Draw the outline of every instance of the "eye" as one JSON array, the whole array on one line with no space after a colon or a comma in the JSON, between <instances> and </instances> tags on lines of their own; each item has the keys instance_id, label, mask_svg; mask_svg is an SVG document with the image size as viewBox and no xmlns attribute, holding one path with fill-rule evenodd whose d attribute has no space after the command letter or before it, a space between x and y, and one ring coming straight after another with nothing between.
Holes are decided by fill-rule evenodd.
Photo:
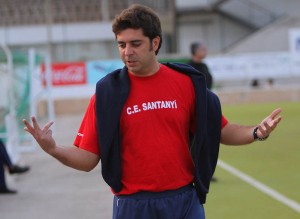
<instances>
[{"instance_id":1,"label":"eye","mask_svg":"<svg viewBox=\"0 0 300 219\"><path fill-rule=\"evenodd\" d=\"M139 42L135 42L131 44L133 45L131 46L136 47L138 47L142 44Z\"/></svg>"},{"instance_id":2,"label":"eye","mask_svg":"<svg viewBox=\"0 0 300 219\"><path fill-rule=\"evenodd\" d=\"M126 44L124 43L118 43L119 48L123 48L122 49L126 48Z\"/></svg>"}]
</instances>

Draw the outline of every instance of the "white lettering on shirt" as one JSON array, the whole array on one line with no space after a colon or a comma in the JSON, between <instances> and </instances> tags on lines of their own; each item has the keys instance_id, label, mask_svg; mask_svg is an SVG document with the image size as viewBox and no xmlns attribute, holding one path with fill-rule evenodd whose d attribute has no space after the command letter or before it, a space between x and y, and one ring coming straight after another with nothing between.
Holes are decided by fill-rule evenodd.
<instances>
[{"instance_id":1,"label":"white lettering on shirt","mask_svg":"<svg viewBox=\"0 0 300 219\"><path fill-rule=\"evenodd\" d=\"M134 114L140 112L141 112L141 111L138 106L139 105L135 105L132 107L127 107L127 109L126 110L128 115Z\"/></svg>"},{"instance_id":2,"label":"white lettering on shirt","mask_svg":"<svg viewBox=\"0 0 300 219\"><path fill-rule=\"evenodd\" d=\"M172 100L174 101L157 101L145 102L141 104L141 108L137 105L135 105L131 107L127 107L126 110L127 114L130 115L142 112L143 111L155 110L164 109L177 109L177 104L176 100Z\"/></svg>"}]
</instances>

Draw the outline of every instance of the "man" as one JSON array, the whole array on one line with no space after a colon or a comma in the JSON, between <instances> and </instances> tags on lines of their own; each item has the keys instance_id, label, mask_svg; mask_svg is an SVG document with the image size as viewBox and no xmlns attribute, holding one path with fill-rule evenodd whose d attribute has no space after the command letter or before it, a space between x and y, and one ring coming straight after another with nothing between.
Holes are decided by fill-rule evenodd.
<instances>
[{"instance_id":1,"label":"man","mask_svg":"<svg viewBox=\"0 0 300 219\"><path fill-rule=\"evenodd\" d=\"M188 64L190 65L200 72L205 75L207 87L209 89L211 89L213 85L213 78L211 73L210 72L208 67L203 61L207 54L207 50L204 44L200 42L195 42L191 44L190 49L190 50L192 57L191 61Z\"/></svg>"},{"instance_id":2,"label":"man","mask_svg":"<svg viewBox=\"0 0 300 219\"><path fill-rule=\"evenodd\" d=\"M159 218L194 219L205 218L203 207L211 178L216 165L220 141L225 144L236 145L248 144L258 138L262 141L272 132L281 119L278 109L256 126L246 126L229 123L222 115L218 98L206 88L204 77L188 65L176 64L160 64L156 57L162 42L160 22L158 17L152 9L139 5L132 5L115 18L112 28L117 40L120 55L126 67L115 71L108 75L97 83L96 94L92 97L74 143L75 147L64 147L57 145L52 136L51 126L54 122L49 122L41 129L35 117L31 118L33 125L24 119L25 130L33 136L44 151L48 153L66 165L79 170L91 171L101 159L103 177L115 195L114 199L113 218L131 219L135 218L152 219ZM189 137L190 131L194 137Z\"/></svg>"},{"instance_id":3,"label":"man","mask_svg":"<svg viewBox=\"0 0 300 219\"><path fill-rule=\"evenodd\" d=\"M27 172L29 169L29 167L28 166L24 166L24 167L14 164L13 163L10 158L10 157L7 152L6 148L1 138L0 140L0 194L15 194L18 192L15 190L9 189L6 184L5 177L5 171L4 166L6 166L7 167L10 174L19 174Z\"/></svg>"}]
</instances>

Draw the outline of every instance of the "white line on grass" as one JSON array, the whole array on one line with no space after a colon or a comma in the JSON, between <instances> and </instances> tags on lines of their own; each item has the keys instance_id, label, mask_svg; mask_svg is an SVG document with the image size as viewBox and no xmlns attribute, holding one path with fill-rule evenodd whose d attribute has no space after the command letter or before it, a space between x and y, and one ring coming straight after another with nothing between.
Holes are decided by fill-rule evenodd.
<instances>
[{"instance_id":1,"label":"white line on grass","mask_svg":"<svg viewBox=\"0 0 300 219\"><path fill-rule=\"evenodd\" d=\"M268 195L274 199L289 207L299 213L300 213L300 204L293 200L292 200L278 192L258 181L235 168L224 162L225 161L218 160L218 166L219 166L225 170L236 176L249 184L264 193Z\"/></svg>"}]
</instances>

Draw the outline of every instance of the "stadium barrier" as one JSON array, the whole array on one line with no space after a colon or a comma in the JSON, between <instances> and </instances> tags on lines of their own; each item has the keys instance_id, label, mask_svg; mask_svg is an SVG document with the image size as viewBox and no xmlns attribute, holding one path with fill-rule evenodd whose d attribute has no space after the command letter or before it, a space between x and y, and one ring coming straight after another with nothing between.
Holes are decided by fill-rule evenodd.
<instances>
[{"instance_id":1,"label":"stadium barrier","mask_svg":"<svg viewBox=\"0 0 300 219\"><path fill-rule=\"evenodd\" d=\"M216 56L207 58L205 61L208 65L213 75L216 87L216 89L247 88L251 86L251 80L252 82L255 78L265 84L270 79L274 80L277 85L295 85L295 86L299 85L300 79L300 56L292 53L280 52L276 53L264 53L248 54L232 56ZM124 64L119 60L101 60L99 61L76 62L62 63L52 63L51 67L52 93L54 99L73 98L80 98L90 96L94 91L96 82L110 72L118 68L122 68ZM187 58L181 57L183 58L169 58L161 59L162 62L188 62ZM41 75L45 74L45 65L40 65ZM44 86L45 82L44 81L38 86Z\"/></svg>"}]
</instances>

